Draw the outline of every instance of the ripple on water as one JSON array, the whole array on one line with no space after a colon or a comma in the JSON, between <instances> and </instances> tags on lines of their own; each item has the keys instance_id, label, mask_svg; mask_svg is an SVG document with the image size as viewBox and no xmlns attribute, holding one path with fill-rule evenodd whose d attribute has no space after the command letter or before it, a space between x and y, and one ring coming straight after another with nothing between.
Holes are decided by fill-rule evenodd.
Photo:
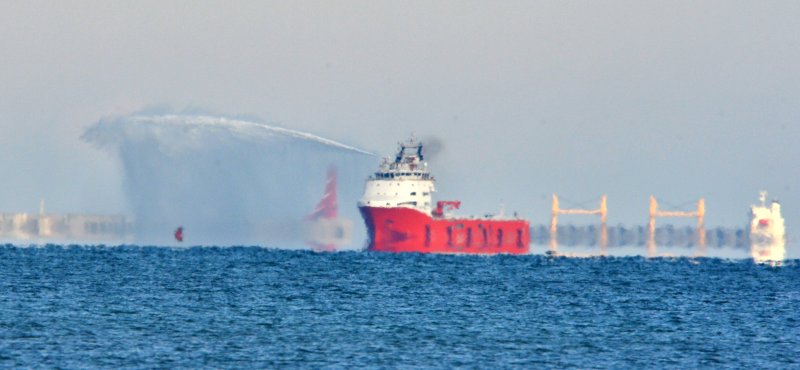
<instances>
[{"instance_id":1,"label":"ripple on water","mask_svg":"<svg viewBox=\"0 0 800 370\"><path fill-rule=\"evenodd\" d=\"M661 258L619 257L567 258L539 256L458 256L364 253L319 253L251 247L213 248L50 246L31 248L0 246L0 367L272 367L292 365L312 366L445 367L477 365L483 367L746 367L797 367L800 356L800 283L798 260L786 261L782 267L760 266L749 261L706 258Z\"/></svg>"}]
</instances>

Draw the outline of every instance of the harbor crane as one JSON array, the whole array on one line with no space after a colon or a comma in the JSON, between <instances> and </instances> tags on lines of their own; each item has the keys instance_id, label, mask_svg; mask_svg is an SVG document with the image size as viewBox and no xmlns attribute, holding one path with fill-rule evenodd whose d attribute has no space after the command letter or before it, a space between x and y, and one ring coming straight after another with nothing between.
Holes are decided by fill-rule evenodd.
<instances>
[{"instance_id":1,"label":"harbor crane","mask_svg":"<svg viewBox=\"0 0 800 370\"><path fill-rule=\"evenodd\" d=\"M607 217L607 195L601 195L599 208L590 210L584 209L564 209L560 208L558 196L554 193L552 196L552 207L550 229L550 251L556 254L558 243L558 214L571 215L599 215L601 224L599 244L601 248L601 253L605 255L608 244Z\"/></svg>"},{"instance_id":2,"label":"harbor crane","mask_svg":"<svg viewBox=\"0 0 800 370\"><path fill-rule=\"evenodd\" d=\"M660 211L658 208L658 203L655 197L651 195L650 198L647 248L649 257L656 256L655 227L656 217L686 217L697 218L697 242L702 254L705 249L706 240L704 220L705 212L705 203L704 198L700 198L697 203L697 207L695 211Z\"/></svg>"}]
</instances>

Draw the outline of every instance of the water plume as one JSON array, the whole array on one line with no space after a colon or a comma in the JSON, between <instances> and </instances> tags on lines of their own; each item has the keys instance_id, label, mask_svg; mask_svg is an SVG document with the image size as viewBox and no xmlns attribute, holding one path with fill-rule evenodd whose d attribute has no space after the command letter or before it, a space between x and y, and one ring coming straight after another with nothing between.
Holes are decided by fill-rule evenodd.
<instances>
[{"instance_id":1,"label":"water plume","mask_svg":"<svg viewBox=\"0 0 800 370\"><path fill-rule=\"evenodd\" d=\"M341 216L360 222L355 205L363 186L363 181L374 165L374 158L368 151L308 133L268 125L256 122L209 115L153 114L140 114L102 119L87 129L82 138L118 158L123 174L124 191L136 222L136 240L142 243L167 243L172 241L172 231L179 225L184 226L186 243L223 245L246 244L269 244L275 246L301 246L303 241L296 231L297 225L310 212L323 193L326 171L332 165L338 169ZM357 226L353 241L359 245L363 239L363 231Z\"/></svg>"}]
</instances>

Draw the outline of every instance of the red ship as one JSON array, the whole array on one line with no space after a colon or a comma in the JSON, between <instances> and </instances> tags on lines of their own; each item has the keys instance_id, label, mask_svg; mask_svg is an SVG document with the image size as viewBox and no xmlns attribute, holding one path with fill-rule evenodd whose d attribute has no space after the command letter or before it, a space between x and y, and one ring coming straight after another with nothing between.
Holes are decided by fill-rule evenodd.
<instances>
[{"instance_id":1,"label":"red ship","mask_svg":"<svg viewBox=\"0 0 800 370\"><path fill-rule=\"evenodd\" d=\"M385 159L376 173L367 180L363 197L359 203L359 208L368 230L369 244L367 250L389 252L446 253L469 254L529 254L530 229L528 220L498 216L474 217L456 217L449 212L460 207L461 201L437 201L435 210L432 205L435 180L424 161L422 143L412 139L401 144L394 160Z\"/></svg>"}]
</instances>

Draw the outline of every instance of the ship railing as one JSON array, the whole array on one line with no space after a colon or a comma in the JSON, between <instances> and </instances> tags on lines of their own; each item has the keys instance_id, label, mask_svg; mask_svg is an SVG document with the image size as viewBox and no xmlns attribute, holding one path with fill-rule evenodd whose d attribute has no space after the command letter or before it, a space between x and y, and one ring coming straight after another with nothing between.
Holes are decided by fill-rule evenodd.
<instances>
[{"instance_id":1,"label":"ship railing","mask_svg":"<svg viewBox=\"0 0 800 370\"><path fill-rule=\"evenodd\" d=\"M397 180L406 179L415 179L430 180L434 180L434 177L427 172L407 172L391 171L387 171L383 176L379 173L372 175L368 178L373 180L378 179L399 179Z\"/></svg>"},{"instance_id":2,"label":"ship railing","mask_svg":"<svg viewBox=\"0 0 800 370\"><path fill-rule=\"evenodd\" d=\"M480 220L489 221L526 221L527 219L523 218L518 215L509 216L501 215L487 214L482 216L468 215L457 215L449 212L445 212L442 216L438 217L441 219L454 220L467 220L482 221Z\"/></svg>"}]
</instances>

